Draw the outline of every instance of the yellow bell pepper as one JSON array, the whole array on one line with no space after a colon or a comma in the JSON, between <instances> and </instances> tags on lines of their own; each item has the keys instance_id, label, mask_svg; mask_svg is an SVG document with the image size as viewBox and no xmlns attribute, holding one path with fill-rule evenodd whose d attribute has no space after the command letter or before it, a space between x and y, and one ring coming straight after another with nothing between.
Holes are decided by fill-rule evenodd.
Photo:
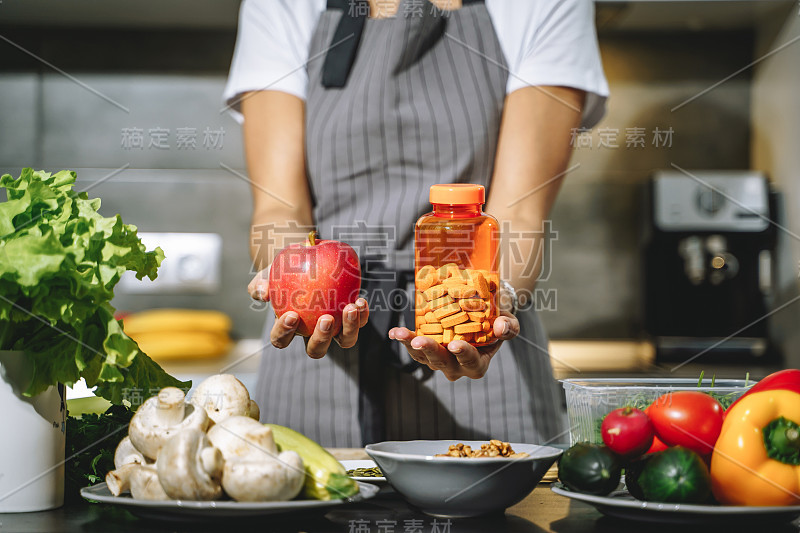
<instances>
[{"instance_id":1,"label":"yellow bell pepper","mask_svg":"<svg viewBox=\"0 0 800 533\"><path fill-rule=\"evenodd\" d=\"M751 394L743 398L728 411L711 459L711 474L713 495L723 505L768 506L800 505L800 393L784 390L770 390Z\"/></svg>"}]
</instances>

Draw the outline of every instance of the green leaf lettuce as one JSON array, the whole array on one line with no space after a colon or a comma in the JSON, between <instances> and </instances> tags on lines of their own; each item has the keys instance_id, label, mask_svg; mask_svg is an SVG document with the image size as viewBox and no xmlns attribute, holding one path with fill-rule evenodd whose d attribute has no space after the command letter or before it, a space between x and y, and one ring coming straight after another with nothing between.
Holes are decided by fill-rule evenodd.
<instances>
[{"instance_id":1,"label":"green leaf lettuce","mask_svg":"<svg viewBox=\"0 0 800 533\"><path fill-rule=\"evenodd\" d=\"M158 267L165 256L160 248L148 252L138 237L136 226L124 224L119 215L105 218L99 214L100 200L73 191L76 177L75 172L63 171L53 174L25 168L17 180L6 174L0 177L0 186L6 190L7 201L0 203L0 350L23 350L33 363L33 378L25 394L33 396L58 383L72 385L83 376L89 387L98 386L96 393L116 404L121 404L125 390L188 386L170 376L138 348L137 344L124 333L110 303L115 285L126 270L134 271L138 279L156 279Z\"/></svg>"}]
</instances>

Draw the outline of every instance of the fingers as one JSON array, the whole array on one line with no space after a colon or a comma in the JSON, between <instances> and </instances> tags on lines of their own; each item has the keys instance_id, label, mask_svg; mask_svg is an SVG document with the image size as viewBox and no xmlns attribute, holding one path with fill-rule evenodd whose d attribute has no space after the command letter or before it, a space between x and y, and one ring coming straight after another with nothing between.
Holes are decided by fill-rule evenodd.
<instances>
[{"instance_id":1,"label":"fingers","mask_svg":"<svg viewBox=\"0 0 800 533\"><path fill-rule=\"evenodd\" d=\"M411 341L416 337L415 333L403 327L396 327L389 330L389 338L396 340L403 344L412 359L421 364L427 365L428 363L427 357L420 351L415 349L411 346Z\"/></svg>"},{"instance_id":2,"label":"fingers","mask_svg":"<svg viewBox=\"0 0 800 533\"><path fill-rule=\"evenodd\" d=\"M483 377L486 373L488 369L489 358L467 342L463 341L451 341L447 346L448 351L453 354L460 367L461 374L472 379L478 379Z\"/></svg>"},{"instance_id":3,"label":"fingers","mask_svg":"<svg viewBox=\"0 0 800 533\"><path fill-rule=\"evenodd\" d=\"M451 341L446 348L429 337L417 336L411 331L405 328L392 328L389 332L389 337L402 343L406 348L411 357L416 361L427 366L433 370L440 370L448 380L454 381L464 376L474 379L482 378L486 374L492 354L483 352L464 341Z\"/></svg>"},{"instance_id":4,"label":"fingers","mask_svg":"<svg viewBox=\"0 0 800 533\"><path fill-rule=\"evenodd\" d=\"M306 351L309 356L315 359L322 358L327 352L335 333L334 328L334 320L333 316L326 314L319 318L317 322L314 330L311 336L306 343Z\"/></svg>"},{"instance_id":5,"label":"fingers","mask_svg":"<svg viewBox=\"0 0 800 533\"><path fill-rule=\"evenodd\" d=\"M252 298L256 300L267 301L269 300L268 286L269 272L269 267L258 272L250 282L248 285L248 292Z\"/></svg>"},{"instance_id":6,"label":"fingers","mask_svg":"<svg viewBox=\"0 0 800 533\"><path fill-rule=\"evenodd\" d=\"M369 311L367 301L363 298L358 298L355 303L355 305L358 310L359 328L363 327L367 324L369 316Z\"/></svg>"},{"instance_id":7,"label":"fingers","mask_svg":"<svg viewBox=\"0 0 800 533\"><path fill-rule=\"evenodd\" d=\"M351 348L356 344L358 337L358 330L367 323L369 315L368 305L365 299L360 298L353 304L349 304L343 309L342 324L339 334L335 337L334 318L327 314L320 317L311 336L306 342L306 351L309 356L316 359L324 357L334 337L343 348ZM278 348L284 348L290 343L294 336L299 322L299 316L293 311L289 311L276 320L271 333L271 343ZM251 282L251 286L255 286L258 276Z\"/></svg>"},{"instance_id":8,"label":"fingers","mask_svg":"<svg viewBox=\"0 0 800 533\"><path fill-rule=\"evenodd\" d=\"M500 340L508 340L517 336L520 331L519 321L511 314L504 313L495 320L493 326L493 331L496 338Z\"/></svg>"},{"instance_id":9,"label":"fingers","mask_svg":"<svg viewBox=\"0 0 800 533\"><path fill-rule=\"evenodd\" d=\"M454 381L463 375L462 371L458 362L455 357L451 354L440 344L431 338L424 336L416 336L410 343L412 348L421 352L426 357L428 366L434 370L440 370L448 380Z\"/></svg>"},{"instance_id":10,"label":"fingers","mask_svg":"<svg viewBox=\"0 0 800 533\"><path fill-rule=\"evenodd\" d=\"M276 319L271 332L270 338L272 345L278 348L285 348L293 339L297 328L299 324L299 315L293 311L288 311Z\"/></svg>"},{"instance_id":11,"label":"fingers","mask_svg":"<svg viewBox=\"0 0 800 533\"><path fill-rule=\"evenodd\" d=\"M364 298L358 298L354 304L349 304L343 309L342 331L333 339L343 348L351 348L357 343L359 329L366 325L369 315L368 304Z\"/></svg>"},{"instance_id":12,"label":"fingers","mask_svg":"<svg viewBox=\"0 0 800 533\"><path fill-rule=\"evenodd\" d=\"M343 348L350 348L356 344L360 327L359 311L356 305L352 304L348 304L343 311L342 331L336 338L337 343Z\"/></svg>"}]
</instances>

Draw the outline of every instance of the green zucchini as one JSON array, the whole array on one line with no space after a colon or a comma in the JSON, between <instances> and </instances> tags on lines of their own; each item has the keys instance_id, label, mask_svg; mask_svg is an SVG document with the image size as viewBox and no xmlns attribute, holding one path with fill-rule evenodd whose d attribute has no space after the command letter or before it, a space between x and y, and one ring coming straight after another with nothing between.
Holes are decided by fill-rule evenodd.
<instances>
[{"instance_id":1,"label":"green zucchini","mask_svg":"<svg viewBox=\"0 0 800 533\"><path fill-rule=\"evenodd\" d=\"M621 474L621 465L617 456L606 446L586 443L578 443L569 448L559 459L558 467L559 479L571 490L583 493L603 496L613 491L619 485Z\"/></svg>"},{"instance_id":2,"label":"green zucchini","mask_svg":"<svg viewBox=\"0 0 800 533\"><path fill-rule=\"evenodd\" d=\"M696 452L680 446L675 446L662 451L647 455L626 469L626 485L631 495L640 500L657 502L703 504L711 499L711 481L709 471L704 461Z\"/></svg>"},{"instance_id":3,"label":"green zucchini","mask_svg":"<svg viewBox=\"0 0 800 533\"><path fill-rule=\"evenodd\" d=\"M326 450L313 440L294 430L283 426L272 424L264 424L272 430L274 440L280 451L294 451L302 458L306 472L306 476L303 489L303 494L307 499L330 500L347 498L357 494L359 490L357 482L348 476L343 466Z\"/></svg>"}]
</instances>

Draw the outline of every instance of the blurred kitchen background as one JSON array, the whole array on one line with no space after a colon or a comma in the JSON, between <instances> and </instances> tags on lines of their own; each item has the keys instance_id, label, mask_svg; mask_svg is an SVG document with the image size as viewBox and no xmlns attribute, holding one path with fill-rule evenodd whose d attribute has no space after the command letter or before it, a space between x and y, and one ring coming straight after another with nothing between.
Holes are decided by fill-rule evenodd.
<instances>
[{"instance_id":1,"label":"blurred kitchen background","mask_svg":"<svg viewBox=\"0 0 800 533\"><path fill-rule=\"evenodd\" d=\"M800 8L796 1L742 1L596 2L600 44L611 93L607 115L592 133L575 133L573 166L553 212L552 264L537 293L543 318L554 342L554 363L559 373L648 368L658 350L658 361L678 361L702 352L687 370L724 368L726 363L738 364L729 372L744 378L739 368L800 366L800 303L797 299L800 238ZM122 312L167 307L220 310L233 318L233 337L245 340L226 364L256 352L266 309L253 309L245 288L252 274L248 250L250 203L240 128L223 108L221 97L236 36L239 0L141 0L135 3L118 0L2 0L0 10L0 171L17 176L21 167L78 170L80 188L102 198L105 215L119 213L145 233L198 233L194 236L147 235L168 253L158 284L121 283L113 304ZM184 367L170 362L166 368L188 374L219 370L220 362ZM256 355L231 371L254 372ZM651 178L674 179L662 187ZM767 195L762 172L773 192ZM697 325L713 324L713 332Z\"/></svg>"}]
</instances>

